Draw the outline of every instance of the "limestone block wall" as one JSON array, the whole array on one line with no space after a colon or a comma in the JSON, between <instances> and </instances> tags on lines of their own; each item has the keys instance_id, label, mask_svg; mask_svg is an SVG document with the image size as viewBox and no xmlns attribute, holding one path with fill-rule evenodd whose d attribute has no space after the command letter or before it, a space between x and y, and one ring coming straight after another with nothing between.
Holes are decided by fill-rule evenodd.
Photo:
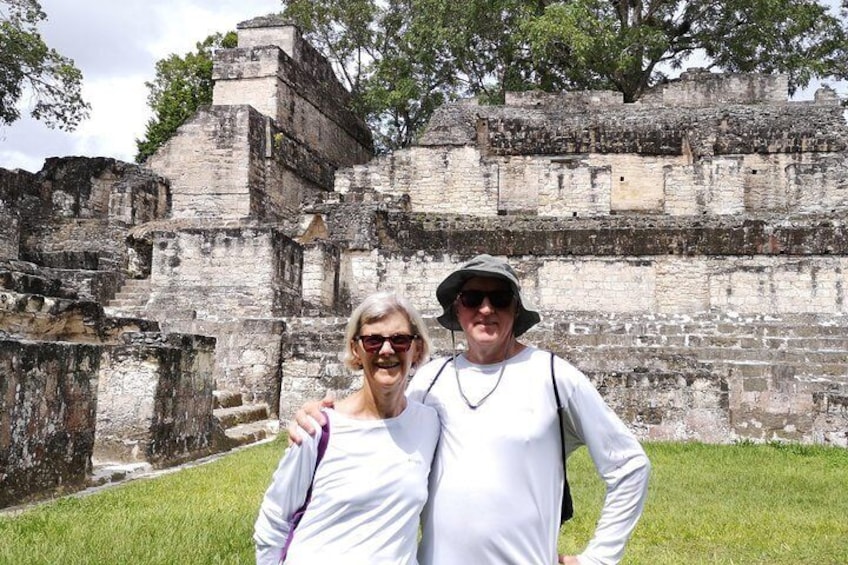
<instances>
[{"instance_id":1,"label":"limestone block wall","mask_svg":"<svg viewBox=\"0 0 848 565\"><path fill-rule=\"evenodd\" d=\"M17 212L6 209L0 201L0 257L11 259L18 259L20 241L20 220Z\"/></svg>"},{"instance_id":2,"label":"limestone block wall","mask_svg":"<svg viewBox=\"0 0 848 565\"><path fill-rule=\"evenodd\" d=\"M848 446L848 395L848 363L845 356L845 316L825 314L745 315L726 313L671 315L655 314L629 314L559 313L547 312L543 323L526 334L531 341L554 350L577 364L632 426L655 439L697 439L710 442L728 442L741 437L760 440L777 439Z\"/></svg>"},{"instance_id":3,"label":"limestone block wall","mask_svg":"<svg viewBox=\"0 0 848 565\"><path fill-rule=\"evenodd\" d=\"M123 344L105 348L98 373L97 386L98 406L96 420L97 432L93 453L93 458L109 461L146 461L160 466L169 465L210 453L213 446L212 392L214 388L213 371L215 340L208 337L153 333L127 333L122 336Z\"/></svg>"},{"instance_id":4,"label":"limestone block wall","mask_svg":"<svg viewBox=\"0 0 848 565\"><path fill-rule=\"evenodd\" d=\"M213 73L214 82L213 105L249 104L263 114L272 118L278 126L289 135L308 146L335 166L348 166L367 161L372 156L373 146L370 133L364 123L348 110L350 95L337 80L329 63L301 38L299 31L276 18L266 17L239 24L239 48L219 51L215 57Z\"/></svg>"},{"instance_id":5,"label":"limestone block wall","mask_svg":"<svg viewBox=\"0 0 848 565\"><path fill-rule=\"evenodd\" d=\"M17 195L18 204L24 218L35 220L45 218L101 219L128 224L140 223L164 217L168 210L169 196L167 181L136 165L101 157L53 157L47 159L43 169L35 176L28 175L29 186L24 192Z\"/></svg>"},{"instance_id":6,"label":"limestone block wall","mask_svg":"<svg viewBox=\"0 0 848 565\"><path fill-rule=\"evenodd\" d=\"M753 103L785 103L788 89L788 77L784 75L769 75L749 73L727 73L720 74L712 73L705 69L691 68L681 74L679 78L659 86L639 102L646 104L657 104L668 107L716 106L726 104Z\"/></svg>"},{"instance_id":7,"label":"limestone block wall","mask_svg":"<svg viewBox=\"0 0 848 565\"><path fill-rule=\"evenodd\" d=\"M595 311L601 313L683 313L713 311L730 311L749 314L823 313L848 313L845 291L848 286L848 260L844 256L795 258L789 261L779 256L749 258L740 257L649 256L634 258L619 258L590 256L526 256L513 256L511 260L523 266L526 274L521 283L530 300L541 309L553 311ZM435 288L457 262L442 254L399 256L376 252L347 254L349 276L343 280L353 305L371 293L380 290L397 290L412 300L416 307L429 314L440 313L433 300Z\"/></svg>"},{"instance_id":8,"label":"limestone block wall","mask_svg":"<svg viewBox=\"0 0 848 565\"><path fill-rule=\"evenodd\" d=\"M62 342L40 343L1 339L0 344L0 507L8 506L61 485L72 488L83 484L91 467L91 456L95 437L96 373L100 363L100 346Z\"/></svg>"},{"instance_id":9,"label":"limestone block wall","mask_svg":"<svg viewBox=\"0 0 848 565\"><path fill-rule=\"evenodd\" d=\"M300 49L309 44L302 41L302 36L296 26L280 24L276 18L269 16L256 18L237 24L238 47L245 48L272 46L278 47L295 60L300 60Z\"/></svg>"},{"instance_id":10,"label":"limestone block wall","mask_svg":"<svg viewBox=\"0 0 848 565\"><path fill-rule=\"evenodd\" d=\"M322 398L327 391L332 390L343 395L362 387L361 374L352 373L345 369L339 357L343 346L346 318L312 318L303 317L286 319L286 331L283 337L283 349L281 357L281 374L282 382L279 405L279 416L281 421L289 421L306 399Z\"/></svg>"},{"instance_id":11,"label":"limestone block wall","mask_svg":"<svg viewBox=\"0 0 848 565\"><path fill-rule=\"evenodd\" d=\"M21 225L21 217L20 204L23 195L31 192L35 182L35 176L31 173L20 170L10 171L6 169L0 168L0 258L17 259L19 252Z\"/></svg>"},{"instance_id":12,"label":"limestone block wall","mask_svg":"<svg viewBox=\"0 0 848 565\"><path fill-rule=\"evenodd\" d=\"M280 365L282 341L286 326L285 321L279 318L252 319L248 318L234 321L222 322L206 320L164 320L161 325L164 332L177 332L190 335L202 335L216 338L213 374L216 390L227 390L241 393L244 403L266 403L273 414L277 414L280 391Z\"/></svg>"},{"instance_id":13,"label":"limestone block wall","mask_svg":"<svg viewBox=\"0 0 848 565\"><path fill-rule=\"evenodd\" d=\"M715 313L689 314L564 312L542 311L543 321L522 337L524 343L551 350L572 362L588 376L611 407L641 439L726 443L743 438L758 440L787 440L848 447L848 361L845 356L845 315L746 315ZM300 319L288 323L282 360L283 381L280 399L280 419L287 422L304 401L322 397L329 390L342 397L361 386L360 374L346 372L337 359L343 340L344 319ZM451 354L450 334L429 317L428 324L434 343L434 358ZM458 350L464 349L462 334L457 334Z\"/></svg>"},{"instance_id":14,"label":"limestone block wall","mask_svg":"<svg viewBox=\"0 0 848 565\"><path fill-rule=\"evenodd\" d=\"M596 216L625 213L648 213L681 216L700 214L817 213L839 209L845 205L846 174L844 153L848 145L848 128L839 105L828 99L804 103L786 102L785 77L711 75L703 82L688 79L675 86L663 85L670 102L663 102L663 94L640 103L624 104L599 96L596 101L589 93L511 95L507 106L481 106L465 103L446 105L437 111L417 145L353 170L339 171L336 188L340 192L373 190L408 195L413 212L462 213L477 215L533 214L557 217Z\"/></svg>"},{"instance_id":15,"label":"limestone block wall","mask_svg":"<svg viewBox=\"0 0 848 565\"><path fill-rule=\"evenodd\" d=\"M269 126L272 140L267 167L267 181L263 196L265 201L256 200L255 217L271 219L275 217L286 220L296 220L302 206L316 202L332 191L335 167L312 149L279 128L271 122ZM269 209L275 212L270 214Z\"/></svg>"},{"instance_id":16,"label":"limestone block wall","mask_svg":"<svg viewBox=\"0 0 848 565\"><path fill-rule=\"evenodd\" d=\"M279 319L245 319L238 322L230 331L222 332L218 342L220 347L216 350L216 386L221 389L238 391L242 393L243 400L248 403L266 403L273 414L278 413L279 390L281 381L280 374L280 360L282 341L286 323Z\"/></svg>"},{"instance_id":17,"label":"limestone block wall","mask_svg":"<svg viewBox=\"0 0 848 565\"><path fill-rule=\"evenodd\" d=\"M293 312L299 312L302 301L300 287L303 260L302 247L274 228L237 228L209 227L157 233L155 237L150 280L152 291L146 310L156 319L198 319L226 321L247 318L278 317Z\"/></svg>"},{"instance_id":18,"label":"limestone block wall","mask_svg":"<svg viewBox=\"0 0 848 565\"><path fill-rule=\"evenodd\" d=\"M526 285L534 300L547 308L566 310L596 308L600 312L651 311L672 312L723 309L769 312L843 312L844 257L847 253L843 223L835 217L766 217L756 220L737 217L696 220L639 216L598 219L560 219L524 217L470 217L373 211L370 236L362 240L358 248L351 248L340 258L340 293L346 293L352 305L374 290L395 286L414 299L422 296L425 306L439 279L450 271L452 264L477 253L487 252L507 256L527 266ZM686 293L668 291L686 288Z\"/></svg>"},{"instance_id":19,"label":"limestone block wall","mask_svg":"<svg viewBox=\"0 0 848 565\"><path fill-rule=\"evenodd\" d=\"M339 279L339 272L340 252L338 248L326 242L319 241L304 245L303 252L302 293L305 310L313 310L316 314L328 310L332 311L338 301L340 284Z\"/></svg>"},{"instance_id":20,"label":"limestone block wall","mask_svg":"<svg viewBox=\"0 0 848 565\"><path fill-rule=\"evenodd\" d=\"M250 217L256 201L265 189L265 158L267 151L267 119L250 106L214 106L200 111L180 127L177 134L146 161L145 165L158 174L170 180L172 194L171 218L203 218L238 219Z\"/></svg>"},{"instance_id":21,"label":"limestone block wall","mask_svg":"<svg viewBox=\"0 0 848 565\"><path fill-rule=\"evenodd\" d=\"M241 22L237 25L238 46L242 48L262 47L270 45L280 47L292 60L296 61L302 70L313 77L317 82L326 84L326 88L331 88L335 90L341 100L346 100L350 96L339 83L330 62L319 53L309 42L303 40L300 30L277 15L270 15Z\"/></svg>"},{"instance_id":22,"label":"limestone block wall","mask_svg":"<svg viewBox=\"0 0 848 565\"><path fill-rule=\"evenodd\" d=\"M499 203L499 169L497 163L486 162L476 148L465 146L449 146L445 147L413 147L374 159L366 166L360 166L337 170L335 180L335 191L341 194L368 190L388 194L402 194L408 196L413 211L440 213L455 213L462 210L474 210L475 215L497 215ZM505 193L504 197L508 203L511 197Z\"/></svg>"},{"instance_id":23,"label":"limestone block wall","mask_svg":"<svg viewBox=\"0 0 848 565\"><path fill-rule=\"evenodd\" d=\"M712 73L708 70L699 68L689 68L677 78L656 86L643 95L637 103L642 106L671 107L705 107L732 104L753 104L768 103L781 104L786 102L788 89L788 77L784 75L773 75L750 73ZM613 107L624 105L623 93L615 91L592 91L546 93L538 91L506 93L506 105L531 108L543 106L560 105L572 108Z\"/></svg>"},{"instance_id":24,"label":"limestone block wall","mask_svg":"<svg viewBox=\"0 0 848 565\"><path fill-rule=\"evenodd\" d=\"M106 158L48 158L44 167L36 176L18 171L3 177L8 180L4 208L18 220L19 231L16 244L9 238L9 246L15 246L14 256L55 270L55 274L73 286L81 298L103 302L113 295L121 281L129 258L125 241L132 225L161 218L166 214L169 204L168 186L165 180L137 166Z\"/></svg>"},{"instance_id":25,"label":"limestone block wall","mask_svg":"<svg viewBox=\"0 0 848 565\"><path fill-rule=\"evenodd\" d=\"M848 203L848 172L843 153L754 154L705 157L694 162L685 155L588 154L553 156L525 156L485 157L475 148L467 146L415 147L372 161L369 165L339 170L336 176L336 191L345 194L357 191L373 190L379 193L408 195L411 211L425 213L470 213L479 216L527 213L553 217L601 217L619 213L652 213L676 216L774 213L813 214L845 208Z\"/></svg>"}]
</instances>

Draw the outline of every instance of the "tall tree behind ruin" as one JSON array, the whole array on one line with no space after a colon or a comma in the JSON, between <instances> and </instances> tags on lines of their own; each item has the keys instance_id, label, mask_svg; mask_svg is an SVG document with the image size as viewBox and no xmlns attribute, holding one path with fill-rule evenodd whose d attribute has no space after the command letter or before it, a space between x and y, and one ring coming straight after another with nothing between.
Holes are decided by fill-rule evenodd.
<instances>
[{"instance_id":1,"label":"tall tree behind ruin","mask_svg":"<svg viewBox=\"0 0 848 565\"><path fill-rule=\"evenodd\" d=\"M473 94L483 102L501 102L506 91L529 90L611 89L622 92L626 101L637 101L646 89L666 79L668 72L681 68L690 59L707 68L732 72L786 73L790 78L790 91L806 86L814 78L844 79L847 74L845 16L831 15L826 2L803 0L615 0L528 1L515 0L284 0L284 15L301 27L307 38L331 60L352 91L357 108L378 131L377 140L388 150L409 145L439 101Z\"/></svg>"},{"instance_id":2,"label":"tall tree behind ruin","mask_svg":"<svg viewBox=\"0 0 848 565\"><path fill-rule=\"evenodd\" d=\"M212 57L215 50L221 48L233 48L237 46L237 36L234 31L226 34L217 33L196 44L196 50L181 56L172 54L156 63L156 71L154 81L144 83L149 90L148 105L153 112L153 117L147 121L144 138L136 140L137 151L136 162L142 162L175 134L179 126L192 116L200 106L211 104L213 96Z\"/></svg>"},{"instance_id":3,"label":"tall tree behind ruin","mask_svg":"<svg viewBox=\"0 0 848 565\"><path fill-rule=\"evenodd\" d=\"M18 120L22 116L18 103L24 98L30 114L34 119L42 121L49 127L69 131L75 129L81 120L87 118L90 107L83 99L81 93L82 73L75 66L73 61L47 46L37 29L38 24L47 18L37 0L0 0L0 125L8 125Z\"/></svg>"},{"instance_id":4,"label":"tall tree behind ruin","mask_svg":"<svg viewBox=\"0 0 848 565\"><path fill-rule=\"evenodd\" d=\"M788 75L790 94L807 85L814 78L846 78L846 21L829 14L827 4L807 0L653 1L620 1L580 0L572 2L551 3L542 16L522 23L522 34L527 40L535 61L548 64L560 72L565 85L621 90L627 102L638 100L647 88L666 78L664 69L678 69L693 55L704 61L704 66L727 72L781 73Z\"/></svg>"},{"instance_id":5,"label":"tall tree behind ruin","mask_svg":"<svg viewBox=\"0 0 848 565\"><path fill-rule=\"evenodd\" d=\"M283 0L283 13L331 61L339 77L353 94L353 109L371 125L378 151L384 152L410 145L438 106L448 100L474 96L483 103L502 103L506 91L606 89L622 92L626 102L636 101L648 89L688 63L726 72L787 73L791 93L806 86L813 78L842 80L848 76L848 35L844 10L839 17L830 13L827 2L804 0L615 0L533 0ZM155 117L149 122L145 138L137 141L139 162L156 151L200 105L211 102L211 55L213 48L235 46L206 40L183 58L174 55L157 63L156 81L147 84Z\"/></svg>"}]
</instances>

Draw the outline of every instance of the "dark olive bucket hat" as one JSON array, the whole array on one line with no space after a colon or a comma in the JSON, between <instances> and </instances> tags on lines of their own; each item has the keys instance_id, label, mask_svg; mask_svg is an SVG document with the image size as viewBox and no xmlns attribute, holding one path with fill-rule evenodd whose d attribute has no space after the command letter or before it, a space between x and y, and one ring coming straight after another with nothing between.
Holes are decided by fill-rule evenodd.
<instances>
[{"instance_id":1,"label":"dark olive bucket hat","mask_svg":"<svg viewBox=\"0 0 848 565\"><path fill-rule=\"evenodd\" d=\"M444 311L437 319L442 326L450 330L463 331L456 317L453 304L459 292L466 281L474 277L495 278L508 282L514 295L518 300L516 317L513 328L513 332L516 337L521 335L541 320L539 313L529 308L527 302L521 293L520 285L515 271L504 261L487 254L482 254L475 257L447 276L439 285L436 292L438 300Z\"/></svg>"}]
</instances>

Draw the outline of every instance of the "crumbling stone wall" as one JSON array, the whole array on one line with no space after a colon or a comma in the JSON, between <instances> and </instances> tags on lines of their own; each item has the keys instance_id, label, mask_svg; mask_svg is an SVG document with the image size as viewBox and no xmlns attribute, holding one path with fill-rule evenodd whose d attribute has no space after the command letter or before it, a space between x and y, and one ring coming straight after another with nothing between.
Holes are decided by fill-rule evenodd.
<instances>
[{"instance_id":1,"label":"crumbling stone wall","mask_svg":"<svg viewBox=\"0 0 848 565\"><path fill-rule=\"evenodd\" d=\"M276 16L267 16L238 24L239 48L219 51L214 60L213 77L215 81L213 96L213 105L249 104L261 113L272 118L280 128L330 162L334 167L351 165L368 161L373 153L371 135L363 121L349 111L350 94L337 80L328 61L301 37L300 31Z\"/></svg>"},{"instance_id":2,"label":"crumbling stone wall","mask_svg":"<svg viewBox=\"0 0 848 565\"><path fill-rule=\"evenodd\" d=\"M61 485L73 488L83 484L91 467L90 457L95 434L96 379L92 378L100 364L100 346L62 342L38 343L1 339L0 344L0 486L0 507L4 507Z\"/></svg>"},{"instance_id":3,"label":"crumbling stone wall","mask_svg":"<svg viewBox=\"0 0 848 565\"><path fill-rule=\"evenodd\" d=\"M18 258L54 269L56 275L72 285L83 299L103 302L114 294L124 277L128 256L125 240L131 226L163 217L169 205L168 186L164 179L136 166L110 158L48 158L42 171L34 175L22 172L4 172L3 207L16 215L19 229L16 244L13 229L7 241L8 257Z\"/></svg>"},{"instance_id":4,"label":"crumbling stone wall","mask_svg":"<svg viewBox=\"0 0 848 565\"><path fill-rule=\"evenodd\" d=\"M819 213L845 206L845 153L848 130L838 101L825 96L816 102L787 102L785 90L778 99L777 92L786 79L753 75L707 75L703 83L689 79L665 85L655 100L626 105L603 97L595 101L586 93L510 96L506 106L478 106L464 102L441 107L414 148L377 159L366 166L343 170L337 175L336 190L343 193L368 190L408 195L414 212L443 213L467 210L475 215L532 214L560 217L606 216L617 213L650 213L671 215L760 213L767 212Z\"/></svg>"},{"instance_id":5,"label":"crumbling stone wall","mask_svg":"<svg viewBox=\"0 0 848 565\"><path fill-rule=\"evenodd\" d=\"M715 74L705 69L691 68L681 74L679 79L659 86L640 99L642 105L657 105L668 107L716 106L730 104L782 103L786 101L786 94L788 90L788 77L784 75L764 75L739 73L735 74Z\"/></svg>"},{"instance_id":6,"label":"crumbling stone wall","mask_svg":"<svg viewBox=\"0 0 848 565\"><path fill-rule=\"evenodd\" d=\"M641 439L694 441L725 443L741 438L764 440L777 439L848 447L848 410L848 384L844 379L844 323L839 315L821 314L773 316L714 313L686 314L630 313L601 314L592 311L559 313L545 312L544 320L521 338L524 342L557 352L586 373L607 401ZM339 362L345 319L301 318L288 323L284 336L286 346L279 418L289 420L305 398L320 398L329 390L341 396L361 385L361 375L348 373ZM453 349L449 334L429 318L429 330L434 342L434 358L450 355ZM462 333L456 335L459 352L464 349Z\"/></svg>"},{"instance_id":7,"label":"crumbling stone wall","mask_svg":"<svg viewBox=\"0 0 848 565\"><path fill-rule=\"evenodd\" d=\"M190 335L216 336L214 365L212 371L215 389L241 393L243 403L251 404L265 403L273 414L278 415L281 383L280 364L283 337L286 331L286 323L284 318L244 318L235 320L219 321L204 319L173 319L162 321L161 326L163 332L177 332Z\"/></svg>"},{"instance_id":8,"label":"crumbling stone wall","mask_svg":"<svg viewBox=\"0 0 848 565\"><path fill-rule=\"evenodd\" d=\"M104 461L144 461L159 465L168 465L210 454L213 450L214 422L212 416L213 369L215 340L207 337L172 334L156 333L130 333L122 335L122 343L105 349L100 365L97 383L98 408L93 456Z\"/></svg>"},{"instance_id":9,"label":"crumbling stone wall","mask_svg":"<svg viewBox=\"0 0 848 565\"><path fill-rule=\"evenodd\" d=\"M282 384L280 393L279 416L282 421L289 421L298 407L302 405L304 399L322 398L327 390L337 391L345 394L362 386L361 375L353 374L345 369L339 356L343 345L346 318L313 318L301 317L287 319L286 331L283 335L283 347L281 369Z\"/></svg>"},{"instance_id":10,"label":"crumbling stone wall","mask_svg":"<svg viewBox=\"0 0 848 565\"><path fill-rule=\"evenodd\" d=\"M17 259L19 255L21 222L21 213L18 205L22 200L22 196L32 191L31 187L34 183L35 176L31 173L22 170L10 171L0 168L0 257L12 259Z\"/></svg>"},{"instance_id":11,"label":"crumbling stone wall","mask_svg":"<svg viewBox=\"0 0 848 565\"><path fill-rule=\"evenodd\" d=\"M213 339L171 335L163 337L154 321L106 318L99 300L105 300L125 277L127 251L124 239L134 223L156 220L168 210L167 182L136 166L107 159L48 159L44 169L36 175L0 170L0 222L4 227L0 249L0 506L6 506L60 489L74 490L87 484L99 431L97 411L127 415L132 402L145 400L137 395L129 399L97 394L98 382L109 381L111 353L118 342L128 355L138 355L142 347L132 335L143 335L148 359L182 360L159 372L158 392L168 383L177 392L163 395L167 400L154 404L158 421L146 428L126 419L109 427L110 437L122 443L152 436L151 447L139 458L164 466L208 451L211 436ZM184 390L187 377L206 382L207 394ZM166 346L155 341L170 343L171 358L165 355Z\"/></svg>"},{"instance_id":12,"label":"crumbling stone wall","mask_svg":"<svg viewBox=\"0 0 848 565\"><path fill-rule=\"evenodd\" d=\"M184 319L231 320L269 316L279 316L300 311L301 300L300 287L302 268L302 248L275 228L228 228L208 227L156 233L152 269L150 280L153 291L146 307L149 314L157 318Z\"/></svg>"}]
</instances>

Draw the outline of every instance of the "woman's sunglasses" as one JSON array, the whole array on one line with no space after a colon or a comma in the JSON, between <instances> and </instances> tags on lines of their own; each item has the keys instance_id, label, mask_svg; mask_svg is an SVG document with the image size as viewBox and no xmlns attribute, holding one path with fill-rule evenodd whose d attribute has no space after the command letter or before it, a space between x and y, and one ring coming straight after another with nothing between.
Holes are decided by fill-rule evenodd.
<instances>
[{"instance_id":1,"label":"woman's sunglasses","mask_svg":"<svg viewBox=\"0 0 848 565\"><path fill-rule=\"evenodd\" d=\"M508 308L513 302L514 298L513 293L509 290L484 291L480 290L463 290L458 293L457 298L462 305L467 308L478 308L483 302L484 298L488 298L490 303L494 308L501 309Z\"/></svg>"},{"instance_id":2,"label":"woman's sunglasses","mask_svg":"<svg viewBox=\"0 0 848 565\"><path fill-rule=\"evenodd\" d=\"M385 341L389 341L393 350L399 353L409 350L414 340L418 339L420 336L416 335L400 334L396 334L391 336L373 335L362 335L355 338L355 340L359 340L366 352L373 353L379 352L382 348Z\"/></svg>"}]
</instances>

